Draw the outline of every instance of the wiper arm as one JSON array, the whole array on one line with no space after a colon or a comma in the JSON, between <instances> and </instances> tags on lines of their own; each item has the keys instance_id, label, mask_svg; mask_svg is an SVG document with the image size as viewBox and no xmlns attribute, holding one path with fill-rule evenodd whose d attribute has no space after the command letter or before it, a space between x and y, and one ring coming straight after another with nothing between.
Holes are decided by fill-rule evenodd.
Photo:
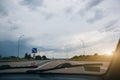
<instances>
[{"instance_id":1,"label":"wiper arm","mask_svg":"<svg viewBox=\"0 0 120 80\"><path fill-rule=\"evenodd\" d=\"M0 70L12 69L16 69L27 68L37 68L39 66L25 66L13 67L9 65L2 65L1 67L0 65Z\"/></svg>"},{"instance_id":2,"label":"wiper arm","mask_svg":"<svg viewBox=\"0 0 120 80\"><path fill-rule=\"evenodd\" d=\"M55 70L60 69L68 68L75 67L85 66L94 65L100 65L98 66L103 65L102 63L98 63L88 64L83 64L73 65L69 63L64 63L62 64L61 64L55 67L46 69L36 70L29 70L26 72L31 73L38 73L36 72L41 73L47 71Z\"/></svg>"}]
</instances>

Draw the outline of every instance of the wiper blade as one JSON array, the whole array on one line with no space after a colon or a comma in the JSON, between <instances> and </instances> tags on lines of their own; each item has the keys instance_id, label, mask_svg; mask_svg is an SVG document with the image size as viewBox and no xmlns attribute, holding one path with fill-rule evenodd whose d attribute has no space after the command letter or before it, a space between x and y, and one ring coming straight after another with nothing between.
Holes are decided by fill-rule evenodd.
<instances>
[{"instance_id":1,"label":"wiper blade","mask_svg":"<svg viewBox=\"0 0 120 80\"><path fill-rule=\"evenodd\" d=\"M37 68L39 66L23 66L13 67L9 65L2 65L1 67L0 65L0 70L12 69L16 69L27 68Z\"/></svg>"},{"instance_id":2,"label":"wiper blade","mask_svg":"<svg viewBox=\"0 0 120 80\"><path fill-rule=\"evenodd\" d=\"M77 67L85 66L94 65L92 66L96 65L100 65L98 66L104 65L101 63L97 63L87 64L83 64L73 65L69 63L65 63L61 64L55 67L46 69L36 70L29 70L26 72L31 73L40 73L53 70L62 69L66 68Z\"/></svg>"}]
</instances>

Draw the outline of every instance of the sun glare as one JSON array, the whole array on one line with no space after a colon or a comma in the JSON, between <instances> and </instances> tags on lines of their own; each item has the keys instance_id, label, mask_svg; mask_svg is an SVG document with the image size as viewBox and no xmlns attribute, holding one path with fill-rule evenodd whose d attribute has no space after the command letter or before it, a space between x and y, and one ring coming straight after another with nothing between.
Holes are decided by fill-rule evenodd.
<instances>
[{"instance_id":1,"label":"sun glare","mask_svg":"<svg viewBox=\"0 0 120 80\"><path fill-rule=\"evenodd\" d=\"M105 53L107 54L105 55L111 56L112 54L113 53L109 51Z\"/></svg>"}]
</instances>

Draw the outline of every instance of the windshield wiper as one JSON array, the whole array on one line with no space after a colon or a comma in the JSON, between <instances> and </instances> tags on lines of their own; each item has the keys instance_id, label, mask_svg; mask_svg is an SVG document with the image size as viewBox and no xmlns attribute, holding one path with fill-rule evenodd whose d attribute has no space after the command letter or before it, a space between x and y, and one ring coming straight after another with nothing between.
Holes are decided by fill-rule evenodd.
<instances>
[{"instance_id":1,"label":"windshield wiper","mask_svg":"<svg viewBox=\"0 0 120 80\"><path fill-rule=\"evenodd\" d=\"M39 66L23 66L13 67L9 65L2 65L1 67L0 65L0 70L11 69L15 69L28 68L37 68Z\"/></svg>"},{"instance_id":2,"label":"windshield wiper","mask_svg":"<svg viewBox=\"0 0 120 80\"><path fill-rule=\"evenodd\" d=\"M83 64L73 65L69 63L62 63L64 64L60 64L55 67L46 69L36 70L28 70L27 73L42 73L42 72L54 70L68 68L75 67L88 66L92 65L92 66L96 65L100 66L104 64L100 63L96 63L90 64Z\"/></svg>"}]
</instances>

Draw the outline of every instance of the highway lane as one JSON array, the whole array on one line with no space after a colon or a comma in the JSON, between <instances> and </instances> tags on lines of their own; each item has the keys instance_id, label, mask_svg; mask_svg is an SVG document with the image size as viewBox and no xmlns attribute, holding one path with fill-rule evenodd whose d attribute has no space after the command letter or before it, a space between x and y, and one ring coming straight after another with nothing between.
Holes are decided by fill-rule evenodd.
<instances>
[{"instance_id":1,"label":"highway lane","mask_svg":"<svg viewBox=\"0 0 120 80\"><path fill-rule=\"evenodd\" d=\"M45 72L49 73L47 72L52 73L79 73L77 74L81 73L79 74L83 73L87 74L85 73L90 74L101 74L105 73L110 63L108 62L103 62L89 61L75 61L61 60L54 60L56 61L52 61L47 63L43 65L38 67L37 69L40 70L45 69L52 68L60 64L67 63L69 63L73 65L84 64L92 64L101 63L104 65L100 66L100 72L94 71L90 72L92 71L85 71L84 66L76 67L66 68L54 70L48 71Z\"/></svg>"},{"instance_id":2,"label":"highway lane","mask_svg":"<svg viewBox=\"0 0 120 80\"><path fill-rule=\"evenodd\" d=\"M35 65L40 66L44 64L45 63L49 62L51 60L35 60L33 61L18 61L14 62L16 61L12 62L0 62L0 66L5 65L10 65L12 67L18 67L27 66L31 66ZM0 73L5 72L3 73L10 72L26 72L28 70L35 69L33 68L22 68L20 69L12 69L0 70Z\"/></svg>"},{"instance_id":3,"label":"highway lane","mask_svg":"<svg viewBox=\"0 0 120 80\"><path fill-rule=\"evenodd\" d=\"M20 65L25 66L31 66L32 62L33 63L39 66L41 63L48 61L49 60L36 60L32 61L20 61L8 62L0 62L0 67L1 65L5 65L16 66L14 67L18 66L22 66Z\"/></svg>"}]
</instances>

